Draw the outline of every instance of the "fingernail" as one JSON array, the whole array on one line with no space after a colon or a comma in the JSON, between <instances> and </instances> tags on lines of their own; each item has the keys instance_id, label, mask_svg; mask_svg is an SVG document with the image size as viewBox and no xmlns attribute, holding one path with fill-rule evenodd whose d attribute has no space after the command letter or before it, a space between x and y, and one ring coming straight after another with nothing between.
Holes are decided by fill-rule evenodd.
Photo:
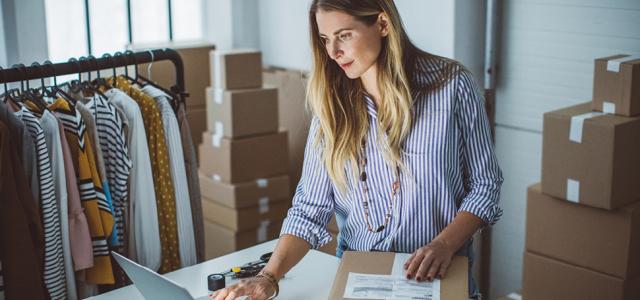
<instances>
[{"instance_id":1,"label":"fingernail","mask_svg":"<svg viewBox=\"0 0 640 300\"><path fill-rule=\"evenodd\" d=\"M408 274L406 275L407 279L411 279L412 275L410 274Z\"/></svg>"},{"instance_id":2,"label":"fingernail","mask_svg":"<svg viewBox=\"0 0 640 300\"><path fill-rule=\"evenodd\" d=\"M415 279L418 281L421 281L422 279L423 278L419 276Z\"/></svg>"}]
</instances>

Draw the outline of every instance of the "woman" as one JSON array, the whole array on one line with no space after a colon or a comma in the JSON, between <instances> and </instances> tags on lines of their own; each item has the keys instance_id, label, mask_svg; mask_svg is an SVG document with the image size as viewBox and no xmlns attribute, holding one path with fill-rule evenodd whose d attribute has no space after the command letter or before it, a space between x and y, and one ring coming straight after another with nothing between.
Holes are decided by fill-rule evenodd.
<instances>
[{"instance_id":1,"label":"woman","mask_svg":"<svg viewBox=\"0 0 640 300\"><path fill-rule=\"evenodd\" d=\"M313 117L305 152L303 172L274 253L266 267L257 277L243 281L211 295L215 299L230 299L247 294L252 299L268 299L277 293L279 279L304 257L310 248L316 249L332 240L325 226L335 212L340 228L337 257L346 250L369 251L387 251L413 253L405 264L407 278L422 281L443 277L454 255L466 255L472 260L472 235L484 226L494 224L503 213L497 205L502 178L494 153L489 126L483 102L471 74L457 62L423 52L413 45L407 36L394 3L390 0L314 0L311 5L309 17L314 66L308 86L308 101ZM481 298L474 283L470 277L470 298Z\"/></svg>"}]
</instances>

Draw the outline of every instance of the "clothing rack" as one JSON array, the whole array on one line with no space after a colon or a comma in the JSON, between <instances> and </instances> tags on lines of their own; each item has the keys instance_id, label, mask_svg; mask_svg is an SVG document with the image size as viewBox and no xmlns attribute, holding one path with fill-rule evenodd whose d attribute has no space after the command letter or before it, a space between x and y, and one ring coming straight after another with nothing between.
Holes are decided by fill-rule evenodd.
<instances>
[{"instance_id":1,"label":"clothing rack","mask_svg":"<svg viewBox=\"0 0 640 300\"><path fill-rule=\"evenodd\" d=\"M0 83L19 82L36 79L40 79L65 75L74 74L113 69L121 67L125 67L134 65L137 74L138 64L148 63L165 60L170 60L174 65L176 76L176 84L171 87L171 91L177 96L180 103L184 103L185 99L190 94L185 90L184 75L184 69L182 59L176 50L169 48L163 48L137 52L127 51L123 53L117 52L114 55L106 54L98 58L92 56L82 57L78 60L72 58L67 62L57 63L53 64L48 61L42 64L35 63L30 66L19 65L15 65L11 68L0 70Z\"/></svg>"}]
</instances>

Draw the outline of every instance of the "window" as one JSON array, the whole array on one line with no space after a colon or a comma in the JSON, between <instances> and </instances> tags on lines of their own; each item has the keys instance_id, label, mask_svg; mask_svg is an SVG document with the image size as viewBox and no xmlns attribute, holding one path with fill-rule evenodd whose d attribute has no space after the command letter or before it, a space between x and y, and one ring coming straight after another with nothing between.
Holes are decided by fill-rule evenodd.
<instances>
[{"instance_id":1,"label":"window","mask_svg":"<svg viewBox=\"0 0 640 300\"><path fill-rule=\"evenodd\" d=\"M45 0L45 8L49 59L54 62L65 61L72 57L86 56L90 54L98 57L106 53L113 53L117 51L124 51L128 43L159 43L173 41L184 41L201 40L203 36L202 0Z\"/></svg>"}]
</instances>

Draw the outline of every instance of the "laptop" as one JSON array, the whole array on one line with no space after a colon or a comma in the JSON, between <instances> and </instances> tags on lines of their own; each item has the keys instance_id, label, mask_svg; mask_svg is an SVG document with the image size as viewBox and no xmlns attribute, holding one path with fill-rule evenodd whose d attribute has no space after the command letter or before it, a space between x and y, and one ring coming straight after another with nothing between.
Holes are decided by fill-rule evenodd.
<instances>
[{"instance_id":1,"label":"laptop","mask_svg":"<svg viewBox=\"0 0 640 300\"><path fill-rule=\"evenodd\" d=\"M111 252L114 258L133 282L135 286L143 296L145 299L154 300L205 300L210 298L206 296L195 298L189 293L187 289L180 285L146 267L142 266L131 260L115 252Z\"/></svg>"}]
</instances>

